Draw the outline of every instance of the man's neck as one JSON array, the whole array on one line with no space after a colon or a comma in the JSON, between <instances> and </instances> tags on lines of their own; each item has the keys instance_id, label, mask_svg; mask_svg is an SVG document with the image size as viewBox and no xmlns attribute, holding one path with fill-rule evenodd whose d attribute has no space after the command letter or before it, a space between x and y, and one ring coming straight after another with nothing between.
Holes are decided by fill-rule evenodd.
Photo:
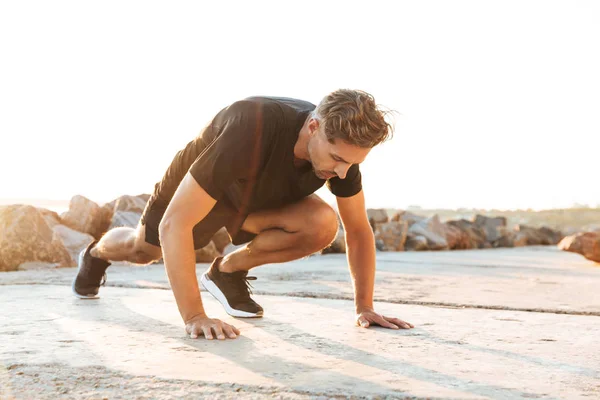
<instances>
[{"instance_id":1,"label":"man's neck","mask_svg":"<svg viewBox=\"0 0 600 400\"><path fill-rule=\"evenodd\" d=\"M308 146L309 134L308 123L309 117L305 122L298 135L298 138L294 147L294 164L298 167L305 165L310 162L308 151Z\"/></svg>"}]
</instances>

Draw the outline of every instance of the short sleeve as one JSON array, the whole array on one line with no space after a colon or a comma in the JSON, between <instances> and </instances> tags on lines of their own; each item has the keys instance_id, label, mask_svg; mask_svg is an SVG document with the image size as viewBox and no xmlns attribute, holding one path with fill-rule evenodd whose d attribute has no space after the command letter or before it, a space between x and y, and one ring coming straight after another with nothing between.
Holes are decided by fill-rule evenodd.
<instances>
[{"instance_id":1,"label":"short sleeve","mask_svg":"<svg viewBox=\"0 0 600 400\"><path fill-rule=\"evenodd\" d=\"M360 170L358 164L353 164L349 169L344 179L336 178L329 179L327 182L327 185L329 189L335 196L340 197L351 197L359 193L362 189L362 179Z\"/></svg>"},{"instance_id":2,"label":"short sleeve","mask_svg":"<svg viewBox=\"0 0 600 400\"><path fill-rule=\"evenodd\" d=\"M252 180L256 177L261 164L262 148L265 138L263 138L262 108L260 104L249 101L239 101L220 111L214 119L210 127L216 134L215 139L206 147L189 168L190 173L204 190L215 200L219 200L227 189L237 180L244 179Z\"/></svg>"}]
</instances>

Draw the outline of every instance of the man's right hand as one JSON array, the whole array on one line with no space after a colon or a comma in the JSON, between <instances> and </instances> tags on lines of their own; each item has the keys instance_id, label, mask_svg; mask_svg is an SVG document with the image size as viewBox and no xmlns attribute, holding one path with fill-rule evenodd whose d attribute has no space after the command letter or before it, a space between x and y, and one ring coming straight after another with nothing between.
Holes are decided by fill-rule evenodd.
<instances>
[{"instance_id":1,"label":"man's right hand","mask_svg":"<svg viewBox=\"0 0 600 400\"><path fill-rule=\"evenodd\" d=\"M233 339L237 337L240 333L240 332L237 328L218 319L212 319L205 316L196 316L187 321L185 326L186 332L190 337L194 339L204 335L206 339L212 340L215 337L222 340L227 337Z\"/></svg>"}]
</instances>

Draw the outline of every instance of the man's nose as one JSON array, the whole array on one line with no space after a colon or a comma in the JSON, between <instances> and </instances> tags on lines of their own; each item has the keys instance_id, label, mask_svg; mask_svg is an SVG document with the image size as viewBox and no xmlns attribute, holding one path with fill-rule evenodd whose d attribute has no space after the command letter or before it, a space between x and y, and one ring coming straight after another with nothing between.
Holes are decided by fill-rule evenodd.
<instances>
[{"instance_id":1,"label":"man's nose","mask_svg":"<svg viewBox=\"0 0 600 400\"><path fill-rule=\"evenodd\" d=\"M338 176L341 179L345 179L346 175L348 171L351 166L350 164L344 164L341 164L336 167L335 172Z\"/></svg>"}]
</instances>

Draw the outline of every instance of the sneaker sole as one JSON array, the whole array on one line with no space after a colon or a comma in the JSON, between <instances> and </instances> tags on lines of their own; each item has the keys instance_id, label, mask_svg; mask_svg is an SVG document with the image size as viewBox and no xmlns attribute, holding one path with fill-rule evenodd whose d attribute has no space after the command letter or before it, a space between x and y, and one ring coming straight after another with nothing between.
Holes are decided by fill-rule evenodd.
<instances>
[{"instance_id":1,"label":"sneaker sole","mask_svg":"<svg viewBox=\"0 0 600 400\"><path fill-rule=\"evenodd\" d=\"M202 284L208 292L220 302L225 309L228 314L234 317L249 318L255 318L264 316L262 312L254 313L233 309L229 304L221 290L207 277L207 273L204 273L200 279Z\"/></svg>"},{"instance_id":2,"label":"sneaker sole","mask_svg":"<svg viewBox=\"0 0 600 400\"><path fill-rule=\"evenodd\" d=\"M73 280L72 283L71 289L74 296L81 299L98 299L100 295L82 295L76 292L75 287L75 282L80 269L82 264L83 264L83 257L85 252L84 248L80 253L78 259L78 267L77 274Z\"/></svg>"}]
</instances>

